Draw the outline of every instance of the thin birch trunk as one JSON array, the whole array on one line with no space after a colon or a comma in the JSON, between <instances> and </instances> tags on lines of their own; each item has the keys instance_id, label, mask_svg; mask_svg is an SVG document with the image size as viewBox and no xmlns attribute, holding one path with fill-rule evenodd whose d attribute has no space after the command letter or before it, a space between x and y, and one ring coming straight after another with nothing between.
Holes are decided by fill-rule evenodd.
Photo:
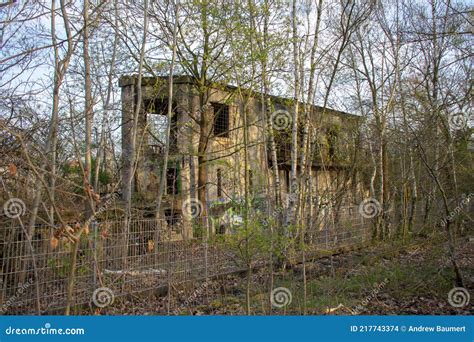
<instances>
[{"instance_id":1,"label":"thin birch trunk","mask_svg":"<svg viewBox=\"0 0 474 342\"><path fill-rule=\"evenodd\" d=\"M175 21L173 31L172 54L171 64L169 68L168 87L167 122L166 134L165 139L165 149L163 159L163 168L161 171L161 175L158 194L157 196L156 211L156 217L159 218L160 217L160 213L162 198L164 191L166 183L166 173L168 165L169 152L170 148L170 138L171 126L173 111L173 91L174 69L176 57L177 33L178 27L178 23L179 3L175 3Z\"/></svg>"}]
</instances>

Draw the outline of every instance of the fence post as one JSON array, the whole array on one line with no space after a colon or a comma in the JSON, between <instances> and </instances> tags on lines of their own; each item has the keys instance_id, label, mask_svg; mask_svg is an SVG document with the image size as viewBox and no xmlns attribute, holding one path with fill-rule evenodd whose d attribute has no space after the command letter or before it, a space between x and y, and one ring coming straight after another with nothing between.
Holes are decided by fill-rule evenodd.
<instances>
[{"instance_id":1,"label":"fence post","mask_svg":"<svg viewBox=\"0 0 474 342\"><path fill-rule=\"evenodd\" d=\"M99 265L98 264L97 247L98 229L98 225L96 221L95 220L91 222L91 226L93 233L93 239L92 243L93 255L94 260L93 261L93 288L96 289L97 287L97 283L98 273L97 275Z\"/></svg>"}]
</instances>

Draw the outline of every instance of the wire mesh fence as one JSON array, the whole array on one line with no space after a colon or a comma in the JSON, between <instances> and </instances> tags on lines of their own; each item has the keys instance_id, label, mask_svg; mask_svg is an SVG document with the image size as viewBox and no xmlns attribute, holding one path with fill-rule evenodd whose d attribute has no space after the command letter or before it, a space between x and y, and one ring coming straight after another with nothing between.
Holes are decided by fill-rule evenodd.
<instances>
[{"instance_id":1,"label":"wire mesh fence","mask_svg":"<svg viewBox=\"0 0 474 342\"><path fill-rule=\"evenodd\" d=\"M73 306L90 304L95 290L102 288L109 288L116 297L149 290L164 289L171 284L177 284L210 278L245 270L245 262L233 251L216 242L212 237L221 232L220 228L211 224L209 234L203 234L204 238L189 238L185 232L196 228L204 220L187 220L175 217L176 222L160 219L125 221L113 221L95 222L90 225L88 233L83 235L78 245L74 284L70 301ZM55 228L37 225L33 231L27 232L27 227L12 224L0 228L1 273L0 282L0 314L40 314L60 312L67 304L68 285L72 266L72 244L65 240L52 244ZM305 242L308 253L361 244L371 238L372 220L360 215L357 207L338 208L338 216L336 221L333 214L327 213L315 219L305 233ZM264 256L258 255L254 265L265 264ZM422 211L416 215L415 222L420 226L422 219ZM228 229L226 234L232 235L232 229Z\"/></svg>"}]
</instances>

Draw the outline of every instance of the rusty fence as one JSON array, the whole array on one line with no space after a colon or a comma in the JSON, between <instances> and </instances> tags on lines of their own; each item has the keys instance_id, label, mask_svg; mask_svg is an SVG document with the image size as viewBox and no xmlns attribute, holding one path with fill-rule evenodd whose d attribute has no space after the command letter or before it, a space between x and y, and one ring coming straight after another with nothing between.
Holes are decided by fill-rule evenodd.
<instances>
[{"instance_id":1,"label":"rusty fence","mask_svg":"<svg viewBox=\"0 0 474 342\"><path fill-rule=\"evenodd\" d=\"M132 293L164 288L169 284L205 279L244 270L244 264L232 250L226 250L212 238L220 228L210 224L210 234L204 234L208 238L192 238L196 235L197 222L179 219L175 222L152 219L131 221L128 225L123 221L94 222L90 226L88 234L82 237L78 248L74 285L72 293L72 306L91 305L94 294L97 289L107 288L113 291L115 297L128 295ZM55 227L37 226L29 239L25 227L13 223L0 227L0 314L32 314L61 313L66 305L68 285L71 269L71 244L61 240L57 245L52 242ZM371 220L359 214L357 207L338 208L337 224L332 213L327 213L314 222L306 232L306 243L310 251L331 250L340 247L360 244L371 238ZM420 214L416 220L421 225ZM233 234L230 228L226 234Z\"/></svg>"}]
</instances>

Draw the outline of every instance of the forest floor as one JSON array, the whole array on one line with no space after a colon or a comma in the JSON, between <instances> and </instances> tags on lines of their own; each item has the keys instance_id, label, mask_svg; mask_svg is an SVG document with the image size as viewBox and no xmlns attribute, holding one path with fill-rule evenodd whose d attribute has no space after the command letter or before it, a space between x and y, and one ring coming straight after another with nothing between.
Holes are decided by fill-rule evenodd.
<instances>
[{"instance_id":1,"label":"forest floor","mask_svg":"<svg viewBox=\"0 0 474 342\"><path fill-rule=\"evenodd\" d=\"M452 268L448 258L448 250L444 235L439 235L402 242L379 243L364 248L321 258L306 264L306 313L313 315L335 314L350 315L360 314L369 315L426 314L437 315L468 315L474 313L472 301L462 308L455 308L448 303L448 293L454 286ZM201 283L194 283L185 287L173 288L169 302L171 314L188 315L245 315L247 282L245 275L231 275ZM274 274L272 287L270 282L269 271L265 269L256 270L252 276L250 286L252 315L286 314L301 315L304 311L304 291L302 265L297 265L288 270ZM125 298L117 298L113 305L102 310L99 314L120 315L160 315L167 314L168 299L166 295L138 295ZM457 259L463 274L465 288L474 295L474 239L465 237L457 240ZM284 287L290 290L292 299L290 304L282 308L270 307L270 288Z\"/></svg>"}]
</instances>

